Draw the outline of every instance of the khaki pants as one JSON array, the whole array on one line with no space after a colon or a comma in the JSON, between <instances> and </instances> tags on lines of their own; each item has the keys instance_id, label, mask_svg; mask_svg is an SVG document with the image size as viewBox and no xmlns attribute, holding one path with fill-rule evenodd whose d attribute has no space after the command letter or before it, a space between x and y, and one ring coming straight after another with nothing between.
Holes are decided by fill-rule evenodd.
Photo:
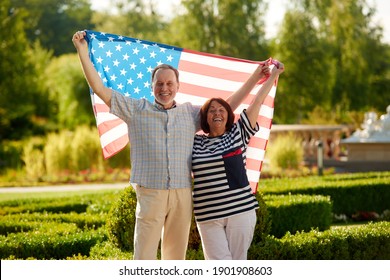
<instances>
[{"instance_id":1,"label":"khaki pants","mask_svg":"<svg viewBox=\"0 0 390 280\"><path fill-rule=\"evenodd\" d=\"M157 256L158 246L161 238L161 259L166 260L183 260L185 259L192 216L192 192L191 188L164 190L149 189L138 185L136 187L137 202L136 211L136 222L134 236L134 260L155 260Z\"/></svg>"},{"instance_id":2,"label":"khaki pants","mask_svg":"<svg viewBox=\"0 0 390 280\"><path fill-rule=\"evenodd\" d=\"M206 222L198 223L197 225L202 242L205 260L247 260L247 253L252 241L257 218L255 210L254 210L226 218Z\"/></svg>"}]
</instances>

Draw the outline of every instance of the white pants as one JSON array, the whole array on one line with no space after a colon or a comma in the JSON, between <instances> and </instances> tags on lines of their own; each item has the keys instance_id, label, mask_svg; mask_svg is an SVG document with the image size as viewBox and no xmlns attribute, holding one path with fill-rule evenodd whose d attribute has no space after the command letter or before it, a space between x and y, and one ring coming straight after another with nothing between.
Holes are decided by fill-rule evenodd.
<instances>
[{"instance_id":1,"label":"white pants","mask_svg":"<svg viewBox=\"0 0 390 280\"><path fill-rule=\"evenodd\" d=\"M137 185L136 188L137 201L136 212L136 222L134 236L134 260L156 260L158 247L161 239L161 259L166 260L185 260L187 247L192 216L192 189L188 188L165 190L148 189Z\"/></svg>"},{"instance_id":2,"label":"white pants","mask_svg":"<svg viewBox=\"0 0 390 280\"><path fill-rule=\"evenodd\" d=\"M197 225L202 241L204 256L206 260L247 260L247 252L252 241L257 218L255 209L251 211L226 218L205 222L197 223Z\"/></svg>"}]
</instances>

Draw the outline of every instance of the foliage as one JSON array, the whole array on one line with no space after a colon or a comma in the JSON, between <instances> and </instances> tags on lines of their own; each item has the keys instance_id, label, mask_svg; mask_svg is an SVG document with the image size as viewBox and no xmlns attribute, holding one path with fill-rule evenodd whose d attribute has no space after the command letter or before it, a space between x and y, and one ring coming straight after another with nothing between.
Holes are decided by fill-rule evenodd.
<instances>
[{"instance_id":1,"label":"foliage","mask_svg":"<svg viewBox=\"0 0 390 280\"><path fill-rule=\"evenodd\" d=\"M70 41L71 35L77 30L94 28L91 23L92 13L89 0L58 0L54 1L50 0L11 0L12 6L18 9L24 9L28 14L26 21L26 32L28 40L31 42L39 41L45 49L53 50L55 56L67 53L73 52L74 49Z\"/></svg>"},{"instance_id":2,"label":"foliage","mask_svg":"<svg viewBox=\"0 0 390 280\"><path fill-rule=\"evenodd\" d=\"M103 170L104 164L101 154L101 147L96 128L92 128L84 126L80 126L76 131L62 131L58 134L49 134L48 138L45 144L44 150L45 158L45 164L48 175L58 173L65 170L79 171L89 169Z\"/></svg>"},{"instance_id":3,"label":"foliage","mask_svg":"<svg viewBox=\"0 0 390 280\"><path fill-rule=\"evenodd\" d=\"M98 192L80 194L68 192L58 196L56 192L47 197L31 197L2 200L0 204L0 254L1 259L64 259L75 255L88 256L95 245L107 241L105 226L108 209L104 205L107 201L111 202L117 195L116 191L105 190ZM96 202L101 207L93 207ZM101 208L97 212L96 208Z\"/></svg>"},{"instance_id":4,"label":"foliage","mask_svg":"<svg viewBox=\"0 0 390 280\"><path fill-rule=\"evenodd\" d=\"M92 12L88 1L63 0L59 1L43 0L3 0L0 5L1 29L0 76L1 104L8 104L0 109L0 139L21 139L28 136L45 134L54 130L66 128L72 129L81 124L93 125L94 119L91 110L87 86L75 56L60 56L75 51L70 40L73 33L81 29L95 29L184 47L190 49L261 61L271 55L285 63L286 69L278 84L275 106L276 112L273 120L278 123L322 122L342 123L357 122L349 112L360 115L367 110L384 111L383 107L390 103L389 87L390 83L390 47L382 42L382 28L373 21L376 10L363 0L296 1L289 5L280 29L275 38L265 40L264 17L267 6L267 1L241 0L218 1L214 0L183 0L177 12L165 17L159 14L154 2L119 0L111 1L116 11ZM335 114L334 118L318 118L318 107L326 115ZM93 14L94 24L90 23Z\"/></svg>"},{"instance_id":5,"label":"foliage","mask_svg":"<svg viewBox=\"0 0 390 280\"><path fill-rule=\"evenodd\" d=\"M39 44L33 44L28 41L24 31L26 27L25 22L27 15L23 9L17 9L11 8L9 0L5 0L0 3L0 36L1 40L0 49L0 103L4 105L0 110L0 141L7 139L20 139L26 136L42 133L38 121L40 116L46 116L43 108L49 105L42 91L42 70L41 65L46 64L51 54L40 48Z\"/></svg>"},{"instance_id":6,"label":"foliage","mask_svg":"<svg viewBox=\"0 0 390 280\"><path fill-rule=\"evenodd\" d=\"M165 38L160 34L165 28L167 23L163 20L163 16L159 14L155 6L155 2L138 0L111 0L110 3L112 10L99 12L94 13L93 20L96 30L133 37L145 40L167 43ZM108 17L111 20L107 20Z\"/></svg>"},{"instance_id":7,"label":"foliage","mask_svg":"<svg viewBox=\"0 0 390 280\"><path fill-rule=\"evenodd\" d=\"M55 126L61 129L74 129L78 126L83 125L95 125L95 120L91 104L91 96L88 94L89 90L88 85L84 78L79 61L76 54L69 54L53 58L46 68L45 73L46 81L45 86L48 92L48 97L53 105L50 110L52 122L55 122Z\"/></svg>"},{"instance_id":8,"label":"foliage","mask_svg":"<svg viewBox=\"0 0 390 280\"><path fill-rule=\"evenodd\" d=\"M136 194L132 187L126 187L122 192L117 200L113 205L110 212L109 217L107 221L107 228L109 236L110 241L121 249L127 251L133 250L133 240L135 225Z\"/></svg>"},{"instance_id":9,"label":"foliage","mask_svg":"<svg viewBox=\"0 0 390 280\"><path fill-rule=\"evenodd\" d=\"M111 239L108 223L119 225L119 219L123 219L121 232L132 227L134 222L135 202L135 194L130 187L117 191L108 187L104 190L62 191L36 193L32 192L20 193L0 193L0 253L2 259L58 259L81 260L123 260L132 258L131 250L120 249ZM289 233L280 239L267 233L268 222L257 227L248 257L253 259L389 259L390 226L388 222L378 222L368 224L338 226L322 231L315 229L304 232L300 230L296 234ZM283 215L283 221L274 221L278 224L291 224L291 219L297 218L302 224L309 220L314 222L313 226L318 227L318 220L311 218L317 215L307 206L313 204L316 213L321 203L329 204L329 199L317 196L299 195L280 196L274 193L271 200L269 195L257 193L260 205L267 204L268 210L261 206L258 212L258 224L270 219L268 212L276 219L277 207L290 207L289 215ZM327 176L324 181L348 184L355 181L383 178L384 174L380 172L349 174ZM204 259L199 239L190 238L190 247L187 251L187 259ZM296 184L307 188L311 186L315 187L319 177L294 179ZM261 180L277 188L281 188L289 180L285 179ZM330 211L323 209L324 214L318 214L321 220ZM368 200L374 199L367 195ZM125 242L131 243L131 238Z\"/></svg>"},{"instance_id":10,"label":"foliage","mask_svg":"<svg viewBox=\"0 0 390 280\"><path fill-rule=\"evenodd\" d=\"M44 155L42 151L38 149L35 148L35 145L33 141L29 141L23 148L23 152L22 159L25 164L26 176L32 180L34 180L38 181L42 179L46 172L44 162Z\"/></svg>"},{"instance_id":11,"label":"foliage","mask_svg":"<svg viewBox=\"0 0 390 280\"><path fill-rule=\"evenodd\" d=\"M285 15L277 40L274 44L275 54L276 58L284 62L286 66L286 70L278 83L278 87L275 104L275 120L279 123L298 123L306 117L304 113L311 112L319 103L322 107L329 108L331 105L331 94L335 79L334 69L335 67L333 58L331 54L330 47L322 38L318 37L316 29L313 22L313 18L307 13L299 11L288 11Z\"/></svg>"},{"instance_id":12,"label":"foliage","mask_svg":"<svg viewBox=\"0 0 390 280\"><path fill-rule=\"evenodd\" d=\"M307 113L306 118L301 121L302 124L330 125L343 124L349 124L355 128L359 128L361 124L362 124L364 120L364 116L363 112L351 111L343 111L340 107L340 105L336 105L335 108L327 108L316 105L312 111Z\"/></svg>"},{"instance_id":13,"label":"foliage","mask_svg":"<svg viewBox=\"0 0 390 280\"><path fill-rule=\"evenodd\" d=\"M272 223L272 219L266 202L265 201L264 196L261 192L257 192L256 194L256 198L259 204L259 209L256 210L257 220L254 233L253 240L254 243L261 242L271 233Z\"/></svg>"},{"instance_id":14,"label":"foliage","mask_svg":"<svg viewBox=\"0 0 390 280\"><path fill-rule=\"evenodd\" d=\"M280 123L299 123L304 119L309 119L307 114L317 106L323 108L325 112L331 112L336 116L338 123L348 121L345 115L348 111L360 111L378 109L384 106L376 102L380 99L386 104L390 103L389 97L384 97L382 93L388 91L389 79L389 46L381 43L381 28L372 22L375 14L375 9L371 7L363 0L349 0L311 1L297 0L294 7L287 10L278 37L274 40L272 48L276 51L278 57L285 62L287 70L278 88L275 120Z\"/></svg>"},{"instance_id":15,"label":"foliage","mask_svg":"<svg viewBox=\"0 0 390 280\"><path fill-rule=\"evenodd\" d=\"M81 126L76 129L71 145L70 156L73 163L73 169L78 171L85 170L90 168L94 168L98 170L104 170L104 164L102 154L100 141L99 136L96 129L86 126ZM128 162L125 163L128 164Z\"/></svg>"},{"instance_id":16,"label":"foliage","mask_svg":"<svg viewBox=\"0 0 390 280\"><path fill-rule=\"evenodd\" d=\"M285 135L279 135L274 141L270 141L270 145L267 149L267 158L269 159L271 172L276 173L287 169L291 169L295 170L299 169L302 165L303 159L303 149L300 140L295 137L292 133L289 133Z\"/></svg>"},{"instance_id":17,"label":"foliage","mask_svg":"<svg viewBox=\"0 0 390 280\"><path fill-rule=\"evenodd\" d=\"M326 197L321 195L289 195L268 195L264 196L265 202L270 213L272 224L271 234L279 238L283 237L287 231L293 233L300 231L309 231L314 228L316 228L322 231L329 229L332 222L332 204L330 197Z\"/></svg>"},{"instance_id":18,"label":"foliage","mask_svg":"<svg viewBox=\"0 0 390 280\"><path fill-rule=\"evenodd\" d=\"M268 58L268 50L265 38L264 24L263 17L266 6L263 1L243 0L209 1L211 0L185 0L181 2L185 10L182 14L176 16L170 23L167 29L167 39L169 44L181 46L194 50L254 60L264 60Z\"/></svg>"},{"instance_id":19,"label":"foliage","mask_svg":"<svg viewBox=\"0 0 390 280\"><path fill-rule=\"evenodd\" d=\"M387 202L390 200L390 193L388 190L390 183L390 172L370 172L372 173L340 174L325 176L314 176L302 178L293 178L275 179L261 180L261 189L264 194L274 194L281 195L294 194L317 195L322 195L331 197L333 208L332 210L334 214L344 214L350 216L359 211L373 211L381 213L390 207Z\"/></svg>"},{"instance_id":20,"label":"foliage","mask_svg":"<svg viewBox=\"0 0 390 280\"><path fill-rule=\"evenodd\" d=\"M253 244L250 249L248 255L248 259L261 260L388 260L390 257L390 222L380 222L378 223L372 223L356 227L349 227L330 230L322 232L315 229L307 233L296 233L295 235L289 234L280 239L270 236L262 243Z\"/></svg>"},{"instance_id":21,"label":"foliage","mask_svg":"<svg viewBox=\"0 0 390 280\"><path fill-rule=\"evenodd\" d=\"M20 169L22 166L22 162L21 158L23 147L24 146L22 142L18 141L7 141L5 140L1 142L0 149L0 174L2 175L6 169Z\"/></svg>"},{"instance_id":22,"label":"foliage","mask_svg":"<svg viewBox=\"0 0 390 280\"><path fill-rule=\"evenodd\" d=\"M64 130L58 133L51 133L45 137L32 137L22 141L4 142L0 149L1 158L5 160L0 162L0 169L5 177L0 177L0 181L5 182L9 186L16 184L20 185L44 182L59 183L103 181L127 181L129 174L129 146L113 157L105 161L102 156L101 145L96 127L80 126L74 131ZM18 168L11 172L10 168ZM12 176L7 177L6 174L12 174Z\"/></svg>"}]
</instances>

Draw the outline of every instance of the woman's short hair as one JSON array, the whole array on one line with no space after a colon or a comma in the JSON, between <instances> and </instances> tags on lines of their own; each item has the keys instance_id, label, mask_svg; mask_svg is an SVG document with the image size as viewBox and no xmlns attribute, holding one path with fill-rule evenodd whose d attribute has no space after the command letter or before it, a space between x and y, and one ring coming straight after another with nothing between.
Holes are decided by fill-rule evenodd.
<instances>
[{"instance_id":1,"label":"woman's short hair","mask_svg":"<svg viewBox=\"0 0 390 280\"><path fill-rule=\"evenodd\" d=\"M177 81L178 83L179 81L179 71L174 67L170 65L166 64L161 64L159 65L153 69L152 74L152 78L151 80L153 83L155 75L158 70L163 69L169 69L174 71Z\"/></svg>"},{"instance_id":2,"label":"woman's short hair","mask_svg":"<svg viewBox=\"0 0 390 280\"><path fill-rule=\"evenodd\" d=\"M232 128L234 121L235 116L230 106L224 99L220 98L210 98L212 99L207 100L201 108L200 113L201 122L201 126L202 130L206 133L210 133L210 128L208 123L207 120L207 114L211 104L214 100L220 104L227 110L228 114L228 119L226 125L226 131L228 131Z\"/></svg>"}]
</instances>

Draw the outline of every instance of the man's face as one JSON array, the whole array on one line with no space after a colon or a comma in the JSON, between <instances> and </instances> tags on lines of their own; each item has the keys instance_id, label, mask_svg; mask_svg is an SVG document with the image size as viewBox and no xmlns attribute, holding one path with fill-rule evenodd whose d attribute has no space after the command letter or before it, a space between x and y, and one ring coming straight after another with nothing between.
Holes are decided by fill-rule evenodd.
<instances>
[{"instance_id":1,"label":"man's face","mask_svg":"<svg viewBox=\"0 0 390 280\"><path fill-rule=\"evenodd\" d=\"M166 110L172 107L176 94L179 88L179 82L178 82L174 71L170 69L159 69L155 74L154 79L152 82L152 87L156 102L162 105Z\"/></svg>"}]
</instances>

